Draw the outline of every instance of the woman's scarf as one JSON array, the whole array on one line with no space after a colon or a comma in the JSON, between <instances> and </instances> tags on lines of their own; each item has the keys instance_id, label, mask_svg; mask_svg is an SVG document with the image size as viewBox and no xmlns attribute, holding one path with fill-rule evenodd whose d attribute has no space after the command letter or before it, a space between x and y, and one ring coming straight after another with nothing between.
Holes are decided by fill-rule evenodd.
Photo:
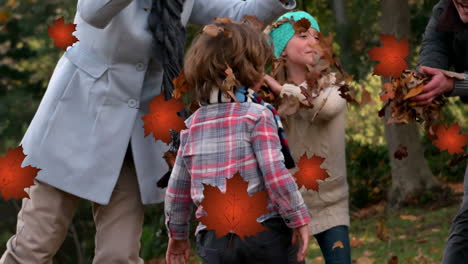
<instances>
[{"instance_id":1,"label":"woman's scarf","mask_svg":"<svg viewBox=\"0 0 468 264\"><path fill-rule=\"evenodd\" d=\"M172 97L172 93L174 89L172 80L179 75L183 63L185 36L185 29L181 22L181 16L185 0L153 0L150 14L148 19L149 27L153 35L155 46L154 44L153 53L156 59L158 59L164 71L162 85L162 90L167 101Z\"/></svg>"}]
</instances>

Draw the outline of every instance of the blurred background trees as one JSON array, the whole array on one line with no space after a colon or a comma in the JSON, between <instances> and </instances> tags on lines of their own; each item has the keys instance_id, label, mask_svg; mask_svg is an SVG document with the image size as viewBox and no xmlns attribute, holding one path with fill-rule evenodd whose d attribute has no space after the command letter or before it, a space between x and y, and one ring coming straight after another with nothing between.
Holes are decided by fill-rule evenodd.
<instances>
[{"instance_id":1,"label":"blurred background trees","mask_svg":"<svg viewBox=\"0 0 468 264\"><path fill-rule=\"evenodd\" d=\"M438 151L426 137L418 125L410 129L417 140L413 142L419 150L405 160L403 164L391 160L395 142L391 140L389 150L385 134L386 128L376 112L383 106L378 97L381 87L381 78L372 75L372 68L376 63L369 60L367 51L374 46L380 45L379 34L385 32L408 38L411 48L411 55L408 61L411 68L415 67L423 32L431 14L431 9L437 0L297 0L297 8L307 11L316 17L324 34L334 34L335 50L345 68L354 78L355 85L364 85L378 104L359 107L348 106L346 139L348 179L350 186L352 211L387 199L391 186L397 182L401 185L416 179L420 171L417 166L405 171L400 168L406 164L425 164L426 172L423 177L428 181L441 183L462 181L465 164L450 168L444 163L450 159L448 153ZM47 25L51 25L53 21L63 16L66 23L72 23L78 1L66 0L0 0L0 156L19 144L40 102L54 68L63 51L55 47L47 32ZM94 230L90 202L82 201L65 242L55 259L56 263L91 263L94 247ZM142 243L142 256L147 260L164 254L167 241L161 205L147 206ZM21 201L4 201L0 199L0 252L4 252L6 240L15 232L16 217ZM468 126L468 108L455 98L449 98L450 103L444 108L444 114L449 122L459 122L465 134ZM402 193L391 196L396 206L404 205L407 198L421 202L432 202L438 195L429 188L423 188L415 198ZM191 26L188 31L188 40L192 39L199 28ZM387 137L400 139L401 131L386 132L394 134ZM405 18L398 18L397 14L405 14Z\"/></svg>"}]
</instances>

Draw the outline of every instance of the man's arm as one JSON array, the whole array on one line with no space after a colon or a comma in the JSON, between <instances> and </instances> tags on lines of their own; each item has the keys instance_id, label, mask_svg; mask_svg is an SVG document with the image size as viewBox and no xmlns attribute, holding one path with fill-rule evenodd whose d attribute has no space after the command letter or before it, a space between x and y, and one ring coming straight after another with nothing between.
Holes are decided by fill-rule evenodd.
<instances>
[{"instance_id":1,"label":"man's arm","mask_svg":"<svg viewBox=\"0 0 468 264\"><path fill-rule=\"evenodd\" d=\"M428 66L429 67L443 69L447 70L449 66L450 46L450 40L449 33L445 32L440 32L435 29L440 20L440 18L446 6L446 0L440 0L439 3L434 6L433 10L432 15L427 26L423 35L421 50L419 56L418 65Z\"/></svg>"},{"instance_id":2,"label":"man's arm","mask_svg":"<svg viewBox=\"0 0 468 264\"><path fill-rule=\"evenodd\" d=\"M93 26L101 29L106 27L115 15L119 13L123 9L129 5L133 0L78 0L78 11L83 20L84 20L89 24Z\"/></svg>"},{"instance_id":3,"label":"man's arm","mask_svg":"<svg viewBox=\"0 0 468 264\"><path fill-rule=\"evenodd\" d=\"M191 16L189 22L193 24L202 25L212 23L215 17L228 17L236 21L241 20L246 15L254 15L265 24L270 23L280 15L296 7L296 3L295 0L249 0L245 1L237 0L195 0Z\"/></svg>"}]
</instances>

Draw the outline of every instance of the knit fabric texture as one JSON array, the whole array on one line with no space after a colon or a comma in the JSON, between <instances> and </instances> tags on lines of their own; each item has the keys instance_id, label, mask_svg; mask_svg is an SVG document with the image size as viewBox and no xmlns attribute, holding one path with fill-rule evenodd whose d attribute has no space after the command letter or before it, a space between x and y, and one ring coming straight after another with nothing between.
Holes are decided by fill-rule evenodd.
<instances>
[{"instance_id":1,"label":"knit fabric texture","mask_svg":"<svg viewBox=\"0 0 468 264\"><path fill-rule=\"evenodd\" d=\"M279 58L291 38L295 35L295 31L292 24L287 22L274 29L269 34L273 42L274 48L274 57ZM309 20L311 24L311 28L313 28L320 32L320 29L318 23L315 18L306 12L302 11L297 11L293 12L289 12L279 17L275 22L279 21L286 17L294 21L297 21L303 18L305 18Z\"/></svg>"}]
</instances>

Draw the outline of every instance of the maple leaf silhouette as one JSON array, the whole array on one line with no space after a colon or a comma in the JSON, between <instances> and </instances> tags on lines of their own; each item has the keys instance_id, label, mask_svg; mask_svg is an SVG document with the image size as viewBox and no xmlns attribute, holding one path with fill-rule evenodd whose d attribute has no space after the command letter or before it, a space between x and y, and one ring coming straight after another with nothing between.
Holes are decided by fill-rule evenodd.
<instances>
[{"instance_id":1,"label":"maple leaf silhouette","mask_svg":"<svg viewBox=\"0 0 468 264\"><path fill-rule=\"evenodd\" d=\"M27 166L22 169L21 165L27 155L23 155L23 150L22 145L18 147L8 151L5 157L0 157L0 191L4 200L8 200L11 198L17 199L24 198L29 198L28 194L23 189L29 187L34 184L34 179L40 169L31 166Z\"/></svg>"},{"instance_id":2,"label":"maple leaf silhouette","mask_svg":"<svg viewBox=\"0 0 468 264\"><path fill-rule=\"evenodd\" d=\"M53 26L48 26L48 33L51 38L54 39L54 45L58 47L63 50L66 50L67 47L78 41L78 39L74 36L72 34L76 29L76 24L64 24L64 19L62 16L62 18L55 20Z\"/></svg>"},{"instance_id":3,"label":"maple leaf silhouette","mask_svg":"<svg viewBox=\"0 0 468 264\"><path fill-rule=\"evenodd\" d=\"M268 203L266 191L261 191L249 196L247 192L248 183L243 180L238 172L231 179L227 179L226 193L222 193L218 188L208 185L204 185L204 198L201 204L208 215L201 217L197 220L202 222L209 230L214 230L218 238L227 234L232 230L242 239L249 236L253 236L262 231L267 230L264 226L257 222L256 219L267 212L267 205Z\"/></svg>"},{"instance_id":4,"label":"maple leaf silhouette","mask_svg":"<svg viewBox=\"0 0 468 264\"><path fill-rule=\"evenodd\" d=\"M169 130L172 129L178 132L186 128L183 118L178 116L177 113L181 111L184 107L184 104L178 100L172 98L172 99L165 101L163 96L165 95L161 94L155 97L153 101L150 104L150 112L142 117L144 124L145 137L152 133L155 140L160 140L168 144L170 143L171 139L171 135Z\"/></svg>"},{"instance_id":5,"label":"maple leaf silhouette","mask_svg":"<svg viewBox=\"0 0 468 264\"><path fill-rule=\"evenodd\" d=\"M442 125L436 127L435 135L438 137L433 142L434 145L441 150L447 150L451 154L460 153L464 153L463 147L465 146L468 139L468 134L460 134L460 128L458 123L454 123L447 128Z\"/></svg>"},{"instance_id":6,"label":"maple leaf silhouette","mask_svg":"<svg viewBox=\"0 0 468 264\"><path fill-rule=\"evenodd\" d=\"M373 74L378 75L385 77L393 76L395 78L399 77L402 73L408 66L405 60L406 57L410 54L409 49L409 44L407 40L403 38L400 42L396 40L395 36L391 35L383 35L383 33L380 37L382 45L381 47L375 47L368 51L371 60L379 61L380 63L375 66Z\"/></svg>"},{"instance_id":7,"label":"maple leaf silhouette","mask_svg":"<svg viewBox=\"0 0 468 264\"><path fill-rule=\"evenodd\" d=\"M319 185L318 180L324 180L329 177L330 177L326 170L321 168L320 165L324 162L325 158L318 156L314 155L310 158L307 158L306 154L304 153L299 160L298 165L299 170L294 174L298 187L305 186L306 189L311 190L318 191Z\"/></svg>"}]
</instances>

